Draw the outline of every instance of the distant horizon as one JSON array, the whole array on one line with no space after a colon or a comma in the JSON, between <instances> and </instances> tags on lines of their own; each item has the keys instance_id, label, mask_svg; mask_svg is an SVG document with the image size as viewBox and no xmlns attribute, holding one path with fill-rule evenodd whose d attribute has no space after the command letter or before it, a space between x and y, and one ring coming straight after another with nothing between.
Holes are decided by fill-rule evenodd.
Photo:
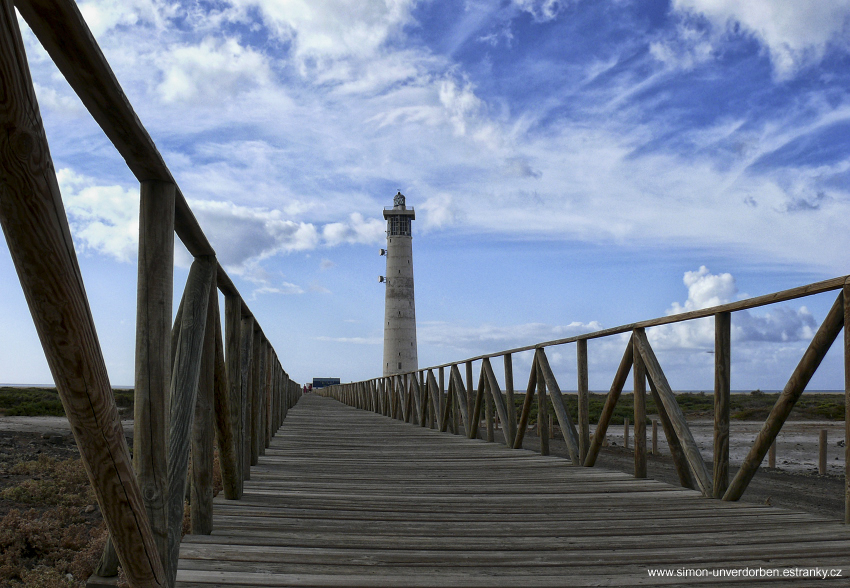
<instances>
[{"instance_id":1,"label":"distant horizon","mask_svg":"<svg viewBox=\"0 0 850 588\"><path fill-rule=\"evenodd\" d=\"M0 387L19 388L56 388L55 384L16 384L0 383ZM702 392L706 394L713 394L714 390L702 389L673 389L674 394L685 394L690 393L697 394ZM806 389L803 393L824 393L833 394L837 393L844 394L846 390L840 389ZM756 390L756 389L733 389L729 391L732 394L749 394ZM768 394L779 393L783 390L777 389L757 389L762 392ZM115 389L134 389L135 386L117 385L110 386ZM525 396L525 390L515 386L514 394ZM589 390L590 393L599 394L608 394L608 390ZM561 389L561 392L567 394L577 394L577 390ZM622 393L633 393L633 389L627 389L623 388ZM349 382L341 382L344 384Z\"/></svg>"}]
</instances>

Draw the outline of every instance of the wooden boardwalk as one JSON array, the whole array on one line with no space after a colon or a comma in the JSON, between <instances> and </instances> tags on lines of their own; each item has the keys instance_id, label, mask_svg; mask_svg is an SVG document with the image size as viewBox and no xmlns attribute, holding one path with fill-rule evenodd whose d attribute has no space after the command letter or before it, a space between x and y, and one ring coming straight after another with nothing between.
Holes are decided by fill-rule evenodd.
<instances>
[{"instance_id":1,"label":"wooden boardwalk","mask_svg":"<svg viewBox=\"0 0 850 588\"><path fill-rule=\"evenodd\" d=\"M213 535L186 535L180 550L178 586L487 587L675 585L714 584L820 586L824 581L810 578L696 577L649 578L648 568L706 570L757 568L842 568L842 577L829 585L848 585L850 562L850 527L809 515L771 507L704 499L696 492L603 469L571 467L566 460L431 431L308 394L291 411L251 475L239 502L215 498Z\"/></svg>"}]
</instances>

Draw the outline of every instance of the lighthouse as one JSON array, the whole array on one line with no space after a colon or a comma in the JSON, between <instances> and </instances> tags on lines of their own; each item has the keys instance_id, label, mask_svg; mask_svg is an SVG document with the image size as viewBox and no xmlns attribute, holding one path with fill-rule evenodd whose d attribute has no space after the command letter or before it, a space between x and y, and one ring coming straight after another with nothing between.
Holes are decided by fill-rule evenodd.
<instances>
[{"instance_id":1,"label":"lighthouse","mask_svg":"<svg viewBox=\"0 0 850 588\"><path fill-rule=\"evenodd\" d=\"M405 206L405 197L400 191L394 196L393 207L384 209L383 214L387 222L387 249L381 249L381 255L387 256L386 275L379 278L386 285L385 304L383 370L384 376L416 371L418 367L412 257L412 240L411 223L415 218L414 210Z\"/></svg>"}]
</instances>

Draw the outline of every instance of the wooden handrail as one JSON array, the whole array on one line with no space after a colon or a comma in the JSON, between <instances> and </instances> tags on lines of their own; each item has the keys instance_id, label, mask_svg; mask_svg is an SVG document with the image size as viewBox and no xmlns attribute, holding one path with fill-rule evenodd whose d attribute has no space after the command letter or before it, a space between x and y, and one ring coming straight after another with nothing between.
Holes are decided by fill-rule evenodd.
<instances>
[{"instance_id":1,"label":"wooden handrail","mask_svg":"<svg viewBox=\"0 0 850 588\"><path fill-rule=\"evenodd\" d=\"M508 388L513 386L512 353L535 349L523 405L518 419L506 409L497 410L509 448L521 449L535 395L537 399L541 454L548 454L547 406L551 402L572 463L593 467L601 448L615 407L630 372L634 374L635 456L634 477L646 477L646 387L648 383L682 487L697 488L707 497L737 500L743 493L793 407L841 330L845 328L845 364L850 374L850 340L845 323L845 316L850 317L850 303L845 302L845 292L850 292L850 278L843 276L796 288L732 303L537 344L389 376L395 382L427 371L430 402L420 402L417 388L417 406L429 411L428 415L419 414L419 424L434 420L441 432L446 432L453 418L462 415L466 435L477 437L484 395L490 391L498 409L503 398L490 363L490 358L500 356L504 359ZM839 289L839 295L781 394L735 478L728 483L731 313ZM688 424L646 335L644 328L715 316L715 393L714 470L710 472L693 437ZM587 413L587 339L627 333L631 334L591 441ZM545 347L577 342L579 426L577 431L563 399L563 394L546 358ZM328 387L316 392L359 407L364 405L350 392L363 386L362 382ZM433 370L450 369L449 389L434 384ZM473 386L471 365L476 360L482 361L477 391ZM848 483L846 494L846 522L850 523L850 487ZM390 401L378 386L377 405ZM465 364L468 380L465 386L457 366ZM850 405L850 376L846 377L845 401ZM850 442L850 411L849 407L845 438ZM850 480L850 462L845 467L845 478ZM445 410L441 408L445 393Z\"/></svg>"}]
</instances>

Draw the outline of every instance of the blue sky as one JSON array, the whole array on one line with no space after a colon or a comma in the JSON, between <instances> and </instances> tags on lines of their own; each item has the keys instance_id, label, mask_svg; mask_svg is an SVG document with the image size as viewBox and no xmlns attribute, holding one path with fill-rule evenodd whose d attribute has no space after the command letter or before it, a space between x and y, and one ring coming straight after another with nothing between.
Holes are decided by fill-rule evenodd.
<instances>
[{"instance_id":1,"label":"blue sky","mask_svg":"<svg viewBox=\"0 0 850 588\"><path fill-rule=\"evenodd\" d=\"M219 255L295 379L334 375L352 381L381 373L384 260L377 254L385 239L381 210L399 188L416 210L414 254L420 366L425 366L783 289L848 273L850 183L850 0L490 1L448 2L401 0L242 0L191 2L92 0L79 4L117 77L160 150ZM30 66L112 383L132 385L137 233L138 185L125 165L22 22ZM733 316L733 389L781 388L835 297L829 294ZM2 338L0 342L0 382L50 383L50 377L4 242L0 251ZM711 321L648 332L674 389L712 388ZM590 343L591 388L607 388L625 344L621 337ZM840 348L831 352L811 388L843 388ZM552 349L550 359L565 389L574 388L574 347ZM181 293L190 259L178 245L174 295ZM516 382L525 381L529 357L516 358Z\"/></svg>"}]
</instances>

